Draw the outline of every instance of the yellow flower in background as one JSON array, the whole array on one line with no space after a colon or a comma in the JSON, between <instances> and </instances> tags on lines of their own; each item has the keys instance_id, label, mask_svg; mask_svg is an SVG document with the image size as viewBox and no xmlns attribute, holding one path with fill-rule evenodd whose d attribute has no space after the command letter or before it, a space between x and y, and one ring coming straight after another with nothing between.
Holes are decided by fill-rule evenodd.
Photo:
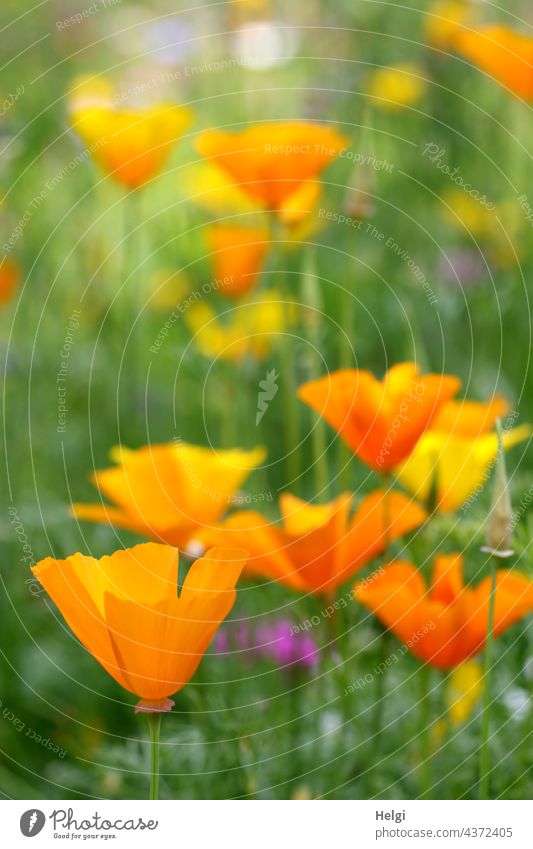
<instances>
[{"instance_id":1,"label":"yellow flower in background","mask_svg":"<svg viewBox=\"0 0 533 849\"><path fill-rule=\"evenodd\" d=\"M424 29L427 41L432 45L443 50L451 49L462 26L472 21L473 15L472 5L464 0L442 0L431 5L425 14Z\"/></svg>"},{"instance_id":2,"label":"yellow flower in background","mask_svg":"<svg viewBox=\"0 0 533 849\"><path fill-rule=\"evenodd\" d=\"M450 723L455 726L462 724L471 716L481 696L483 689L483 666L478 660L468 660L453 669L446 684L445 697Z\"/></svg>"},{"instance_id":3,"label":"yellow flower in background","mask_svg":"<svg viewBox=\"0 0 533 849\"><path fill-rule=\"evenodd\" d=\"M318 217L318 205L322 195L323 187L320 181L308 181L301 184L299 188L285 199L278 211L278 219L283 230L284 246L289 249L297 246L299 242L304 241L318 232L323 224L323 220Z\"/></svg>"},{"instance_id":4,"label":"yellow flower in background","mask_svg":"<svg viewBox=\"0 0 533 849\"><path fill-rule=\"evenodd\" d=\"M523 245L520 236L524 226L524 216L515 200L504 200L496 204L488 200L484 195L477 199L470 196L463 188L452 188L444 191L441 195L443 203L440 208L445 219L452 227L465 235L481 242L484 251L492 263L503 268L516 264L523 252Z\"/></svg>"},{"instance_id":5,"label":"yellow flower in background","mask_svg":"<svg viewBox=\"0 0 533 849\"><path fill-rule=\"evenodd\" d=\"M486 404L469 401L450 402L445 406L428 431L422 437L409 457L394 472L403 486L418 499L441 512L450 512L458 509L474 495L479 492L489 476L491 468L497 457L498 441L496 433L490 431L497 417L504 414L507 406L503 399L495 398ZM503 433L503 446L507 450L531 437L533 430L529 425L523 425Z\"/></svg>"},{"instance_id":6,"label":"yellow flower in background","mask_svg":"<svg viewBox=\"0 0 533 849\"><path fill-rule=\"evenodd\" d=\"M149 281L151 294L149 302L149 306L163 310L170 310L174 308L190 294L192 289L192 285L190 280L184 272L177 272L172 269L160 269L151 276Z\"/></svg>"},{"instance_id":7,"label":"yellow flower in background","mask_svg":"<svg viewBox=\"0 0 533 849\"><path fill-rule=\"evenodd\" d=\"M255 299L236 305L222 320L208 303L200 302L190 307L185 314L185 320L194 336L194 342L200 353L209 358L218 358L238 362L249 356L258 360L264 360L271 352L277 339L285 330L293 319L295 307L282 298L276 291L272 290L257 295Z\"/></svg>"},{"instance_id":8,"label":"yellow flower in background","mask_svg":"<svg viewBox=\"0 0 533 849\"><path fill-rule=\"evenodd\" d=\"M79 75L72 80L66 96L67 109L70 115L88 108L96 106L112 107L116 96L113 86L109 80L103 76L87 75Z\"/></svg>"},{"instance_id":9,"label":"yellow flower in background","mask_svg":"<svg viewBox=\"0 0 533 849\"><path fill-rule=\"evenodd\" d=\"M241 213L250 213L263 211L261 205L252 198L235 183L227 172L210 161L193 165L185 169L183 178L180 178L180 187L184 187L187 197L199 207L214 216L223 218Z\"/></svg>"},{"instance_id":10,"label":"yellow flower in background","mask_svg":"<svg viewBox=\"0 0 533 849\"><path fill-rule=\"evenodd\" d=\"M130 189L137 188L156 176L162 169L173 147L192 121L192 112L188 108L170 103L160 103L141 108L126 106L122 109L112 98L112 89L105 80L99 81L92 78L83 78L81 82L72 88L68 96L71 125L80 136L99 165L120 183Z\"/></svg>"},{"instance_id":11,"label":"yellow flower in background","mask_svg":"<svg viewBox=\"0 0 533 849\"><path fill-rule=\"evenodd\" d=\"M462 229L476 238L485 238L492 237L496 232L498 226L496 206L490 201L486 204L472 197L461 188L454 188L445 189L441 195L443 203L441 207L444 218L454 227Z\"/></svg>"},{"instance_id":12,"label":"yellow flower in background","mask_svg":"<svg viewBox=\"0 0 533 849\"><path fill-rule=\"evenodd\" d=\"M134 451L121 446L113 449L110 455L117 467L95 472L92 478L100 493L116 505L74 503L71 511L80 520L105 523L130 530L143 536L184 548L197 530L209 526L220 518L231 505L232 497L252 470L265 460L265 452L261 447L250 451L238 450L216 450L179 441L171 443L145 446Z\"/></svg>"},{"instance_id":13,"label":"yellow flower in background","mask_svg":"<svg viewBox=\"0 0 533 849\"><path fill-rule=\"evenodd\" d=\"M424 77L425 73L422 68L414 64L406 64L385 68L380 68L372 73L369 83L369 94L374 100L375 105L386 110L396 110L418 103L425 93L427 85Z\"/></svg>"}]
</instances>

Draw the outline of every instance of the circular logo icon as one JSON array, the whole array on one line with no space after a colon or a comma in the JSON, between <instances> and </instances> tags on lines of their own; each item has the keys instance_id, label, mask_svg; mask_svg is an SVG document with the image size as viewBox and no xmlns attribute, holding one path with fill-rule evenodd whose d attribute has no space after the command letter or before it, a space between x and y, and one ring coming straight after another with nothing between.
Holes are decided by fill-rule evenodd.
<instances>
[{"instance_id":1,"label":"circular logo icon","mask_svg":"<svg viewBox=\"0 0 533 849\"><path fill-rule=\"evenodd\" d=\"M40 809L30 809L23 813L20 819L20 829L23 835L28 837L32 837L38 834L44 827L46 820L45 814Z\"/></svg>"}]
</instances>

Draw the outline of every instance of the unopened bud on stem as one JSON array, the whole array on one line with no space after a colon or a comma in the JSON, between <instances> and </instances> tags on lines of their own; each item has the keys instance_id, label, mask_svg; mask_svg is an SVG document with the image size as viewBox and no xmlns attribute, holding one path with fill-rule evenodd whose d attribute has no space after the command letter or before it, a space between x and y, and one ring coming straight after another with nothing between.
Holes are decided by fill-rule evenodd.
<instances>
[{"instance_id":1,"label":"unopened bud on stem","mask_svg":"<svg viewBox=\"0 0 533 849\"><path fill-rule=\"evenodd\" d=\"M484 552L500 558L510 557L514 553L512 549L512 507L506 471L501 422L498 418L496 426L498 438L498 453L496 462L492 500L487 526L486 537L486 545L481 549Z\"/></svg>"}]
</instances>

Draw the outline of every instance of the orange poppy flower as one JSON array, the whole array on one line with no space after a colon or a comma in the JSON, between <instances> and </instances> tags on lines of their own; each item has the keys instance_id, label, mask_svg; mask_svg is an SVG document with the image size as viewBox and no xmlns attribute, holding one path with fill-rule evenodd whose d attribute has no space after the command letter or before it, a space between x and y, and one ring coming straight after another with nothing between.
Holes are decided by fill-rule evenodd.
<instances>
[{"instance_id":1,"label":"orange poppy flower","mask_svg":"<svg viewBox=\"0 0 533 849\"><path fill-rule=\"evenodd\" d=\"M455 554L436 556L432 582L429 590L418 569L410 563L401 561L390 563L372 582L355 586L354 591L357 600L374 612L381 622L395 633L417 658L439 668L451 668L479 653L484 647L487 634L491 578L486 576L475 588L464 587L462 554ZM497 570L495 601L494 632L496 637L521 618L533 611L533 582L517 570Z\"/></svg>"},{"instance_id":2,"label":"orange poppy flower","mask_svg":"<svg viewBox=\"0 0 533 849\"><path fill-rule=\"evenodd\" d=\"M330 127L308 122L279 122L255 125L239 132L213 130L202 133L197 140L198 151L205 157L213 160L230 175L233 180L245 191L269 210L277 210L285 203L286 199L306 181L317 177L337 156L341 150L347 146L347 140Z\"/></svg>"},{"instance_id":3,"label":"orange poppy flower","mask_svg":"<svg viewBox=\"0 0 533 849\"><path fill-rule=\"evenodd\" d=\"M174 705L167 697L180 690L193 676L214 634L233 606L236 596L236 584L246 559L246 551L214 548L192 564L178 596L178 551L171 546L146 543L98 559L78 553L62 561L47 557L32 568L33 573L57 606L75 635L102 666L122 687L138 696L142 700L137 709L168 710Z\"/></svg>"},{"instance_id":4,"label":"orange poppy flower","mask_svg":"<svg viewBox=\"0 0 533 849\"><path fill-rule=\"evenodd\" d=\"M513 92L527 100L533 99L533 38L503 25L490 25L475 29L461 29L454 38L454 45L457 51Z\"/></svg>"},{"instance_id":5,"label":"orange poppy flower","mask_svg":"<svg viewBox=\"0 0 533 849\"><path fill-rule=\"evenodd\" d=\"M140 109L119 109L103 103L94 103L74 109L71 116L72 125L84 141L96 161L119 182L131 190L137 188L156 176L162 169L174 145L191 123L191 113L189 109L169 103L163 103Z\"/></svg>"},{"instance_id":6,"label":"orange poppy flower","mask_svg":"<svg viewBox=\"0 0 533 849\"><path fill-rule=\"evenodd\" d=\"M282 494L279 503L282 520L281 527L271 523L256 511L241 511L230 516L218 530L208 532L205 539L218 544L238 546L245 543L250 555L246 571L251 575L266 577L279 582L294 590L316 594L329 593L351 577L385 549L387 542L399 538L423 523L427 515L421 507L398 491L376 490L364 498L351 518L352 495L346 492L326 505L312 505L290 494Z\"/></svg>"},{"instance_id":7,"label":"orange poppy flower","mask_svg":"<svg viewBox=\"0 0 533 849\"><path fill-rule=\"evenodd\" d=\"M0 265L0 305L4 305L10 301L14 293L21 276L20 266L12 260L5 258Z\"/></svg>"},{"instance_id":8,"label":"orange poppy flower","mask_svg":"<svg viewBox=\"0 0 533 849\"><path fill-rule=\"evenodd\" d=\"M368 371L344 369L302 385L298 391L299 398L320 414L341 435L352 451L373 469L383 472L394 468L409 455L420 438L444 404L455 395L461 385L459 379L453 376L436 374L420 375L416 364L410 362L396 365L387 371L383 381L379 381Z\"/></svg>"},{"instance_id":9,"label":"orange poppy flower","mask_svg":"<svg viewBox=\"0 0 533 849\"><path fill-rule=\"evenodd\" d=\"M208 239L210 248L213 253L212 259L215 276L223 284L216 290L222 295L230 297L240 297L252 289L257 281L263 262L270 247L270 234L268 228L252 228L233 225L214 225L208 229Z\"/></svg>"},{"instance_id":10,"label":"orange poppy flower","mask_svg":"<svg viewBox=\"0 0 533 849\"><path fill-rule=\"evenodd\" d=\"M261 447L250 451L234 450L217 451L179 441L173 443L147 446L134 450L115 448L110 455L118 465L114 468L95 472L93 479L100 492L116 504L116 508L103 504L72 504L72 512L78 519L107 523L136 532L141 535L181 547L186 546L194 531L218 520L229 507L233 495L252 469L264 460L265 452Z\"/></svg>"}]
</instances>

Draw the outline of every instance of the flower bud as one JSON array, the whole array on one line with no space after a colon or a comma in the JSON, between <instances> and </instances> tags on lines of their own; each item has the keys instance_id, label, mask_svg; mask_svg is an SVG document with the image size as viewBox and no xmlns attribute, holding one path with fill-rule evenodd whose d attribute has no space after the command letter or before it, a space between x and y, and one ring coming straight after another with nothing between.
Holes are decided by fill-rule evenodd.
<instances>
[{"instance_id":1,"label":"flower bud","mask_svg":"<svg viewBox=\"0 0 533 849\"><path fill-rule=\"evenodd\" d=\"M498 444L498 454L496 462L492 500L486 531L486 544L481 550L500 558L505 558L513 555L512 544L512 507L506 471L501 422L498 418L497 424Z\"/></svg>"}]
</instances>

